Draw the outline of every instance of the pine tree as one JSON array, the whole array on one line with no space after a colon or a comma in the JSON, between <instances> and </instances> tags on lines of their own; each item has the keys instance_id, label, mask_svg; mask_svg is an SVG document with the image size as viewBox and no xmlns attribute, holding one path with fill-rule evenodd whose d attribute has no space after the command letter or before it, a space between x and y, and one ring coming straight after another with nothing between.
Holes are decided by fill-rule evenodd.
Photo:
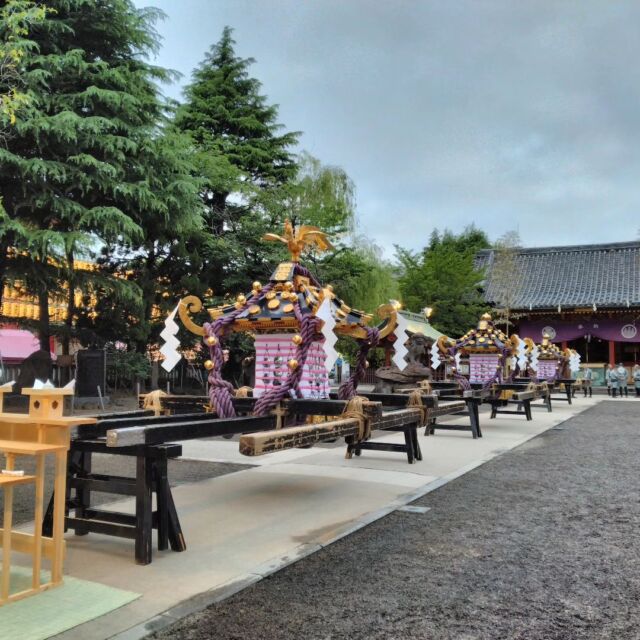
<instances>
[{"instance_id":1,"label":"pine tree","mask_svg":"<svg viewBox=\"0 0 640 640\"><path fill-rule=\"evenodd\" d=\"M35 46L20 60L20 71L29 101L28 112L18 120L5 146L0 149L0 192L6 212L5 231L0 238L0 256L6 256L10 246L27 252L32 261L36 291L41 305L40 338L43 347L48 344L49 331L48 296L52 287L51 264L62 265L71 274L79 247L123 244L133 246L145 239L145 230L159 223L178 229L198 225L198 214L193 200L180 208L153 176L156 166L173 162L171 148L157 143L165 110L156 83L169 79L169 72L145 62L145 56L158 46L153 24L161 13L150 9L136 9L130 0L50 0L46 19L31 30L30 39ZM193 182L178 159L175 174L165 168L163 174L184 193ZM10 262L0 274L0 280L21 278L20 272L12 272ZM1 22L0 28L4 33L6 22Z\"/></svg>"},{"instance_id":2,"label":"pine tree","mask_svg":"<svg viewBox=\"0 0 640 640\"><path fill-rule=\"evenodd\" d=\"M193 74L192 81L185 91L186 102L177 111L176 126L191 136L197 151L194 159L203 182L202 195L208 234L191 240L191 251L205 256L205 271L201 278L220 295L236 284L228 278L234 273L244 273L249 278L258 277L265 268L264 254L273 250L265 248L259 240L269 222L250 204L256 193L282 185L296 174L296 164L290 148L297 143L298 133L281 131L283 127L277 123L278 106L268 104L259 81L249 76L249 68L255 60L236 57L231 28L225 27L219 42L213 46Z\"/></svg>"}]
</instances>

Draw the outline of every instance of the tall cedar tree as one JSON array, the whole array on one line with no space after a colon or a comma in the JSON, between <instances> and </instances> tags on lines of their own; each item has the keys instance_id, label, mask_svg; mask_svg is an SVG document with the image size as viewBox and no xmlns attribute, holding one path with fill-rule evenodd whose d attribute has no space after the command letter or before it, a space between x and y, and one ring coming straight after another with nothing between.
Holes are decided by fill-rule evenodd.
<instances>
[{"instance_id":1,"label":"tall cedar tree","mask_svg":"<svg viewBox=\"0 0 640 640\"><path fill-rule=\"evenodd\" d=\"M203 182L202 197L205 208L207 235L191 239L191 252L203 255L205 263L202 279L218 295L234 290L237 283L234 274L243 273L248 281L265 275L266 256L274 251L259 240L271 223L280 222L266 218L251 203L257 193L283 184L296 175L296 162L291 150L298 140L298 132L282 132L282 125L277 123L278 109L276 105L268 105L266 96L262 95L260 81L249 76L249 68L254 62L253 58L242 59L235 54L231 28L225 27L219 42L211 47L204 60L194 72L191 83L185 90L185 103L178 110L175 122L178 128L190 134L197 151L194 158Z\"/></svg>"},{"instance_id":2,"label":"tall cedar tree","mask_svg":"<svg viewBox=\"0 0 640 640\"><path fill-rule=\"evenodd\" d=\"M46 20L32 28L28 37L35 47L21 59L21 72L30 104L0 152L0 192L6 212L6 225L0 241L0 255L6 256L10 246L27 252L30 262L30 286L40 300L39 334L42 347L47 349L50 333L48 299L57 282L73 271L73 261L79 246L140 242L144 237L144 229L156 224L189 226L180 218L194 216L193 207L175 208L166 196L169 189L175 206L179 193L188 195L193 182L183 168L183 160L177 159L171 186L159 189L154 180L155 165L172 163L171 147L158 142L164 109L156 84L169 78L169 72L145 62L145 56L157 48L157 37L152 24L161 15L154 9L136 9L130 0L49 0ZM0 275L0 280L24 278L24 268L11 272L11 260Z\"/></svg>"},{"instance_id":3,"label":"tall cedar tree","mask_svg":"<svg viewBox=\"0 0 640 640\"><path fill-rule=\"evenodd\" d=\"M436 229L432 234L429 245L418 255L397 247L397 253L402 269L400 280L400 289L403 302L408 309L417 312L428 306L434 309L432 324L440 331L451 337L458 337L476 324L481 314L487 306L482 297L481 292L483 273L474 268L474 257L477 251L490 246L485 233L472 226L457 236L446 230L441 236Z\"/></svg>"}]
</instances>

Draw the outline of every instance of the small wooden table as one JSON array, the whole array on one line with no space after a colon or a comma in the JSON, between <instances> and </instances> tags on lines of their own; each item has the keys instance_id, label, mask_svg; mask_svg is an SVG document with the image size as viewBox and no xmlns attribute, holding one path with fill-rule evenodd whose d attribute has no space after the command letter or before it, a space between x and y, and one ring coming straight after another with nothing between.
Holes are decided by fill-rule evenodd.
<instances>
[{"instance_id":1,"label":"small wooden table","mask_svg":"<svg viewBox=\"0 0 640 640\"><path fill-rule=\"evenodd\" d=\"M9 570L3 570L2 594L10 600L61 584L65 546L64 535L67 453L69 448L71 428L78 425L96 423L96 418L63 417L64 397L73 394L72 389L35 389L25 388L22 393L30 397L29 414L0 412L0 452L5 454L9 471L15 468L15 458L19 456L34 456L36 460L36 476L0 476L4 480L5 498L4 527L2 531L3 565L9 566L12 549L33 555L33 575L32 588L18 594L9 595ZM35 519L34 535L12 530L12 489L25 477L29 479L23 482L34 482L36 486ZM54 503L53 529L51 538L41 536L43 513L44 481L44 458L47 454L55 456ZM46 584L40 584L40 564L43 557L51 560L51 582Z\"/></svg>"}]
</instances>

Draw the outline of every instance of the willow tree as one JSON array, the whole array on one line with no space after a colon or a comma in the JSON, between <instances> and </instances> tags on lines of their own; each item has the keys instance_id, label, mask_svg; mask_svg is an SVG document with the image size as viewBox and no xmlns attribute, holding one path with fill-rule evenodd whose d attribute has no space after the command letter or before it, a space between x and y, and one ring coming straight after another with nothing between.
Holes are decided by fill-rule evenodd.
<instances>
[{"instance_id":1,"label":"willow tree","mask_svg":"<svg viewBox=\"0 0 640 640\"><path fill-rule=\"evenodd\" d=\"M517 231L509 231L499 238L493 248L493 255L489 275L489 289L491 298L495 305L496 323L505 325L505 332L508 336L514 320L519 316L514 317L513 310L514 305L520 294L522 288L520 264L518 259L518 255L521 244L520 236Z\"/></svg>"},{"instance_id":2,"label":"willow tree","mask_svg":"<svg viewBox=\"0 0 640 640\"><path fill-rule=\"evenodd\" d=\"M148 63L145 58L157 48L158 42L153 24L162 15L154 9L136 9L130 0L95 2L87 0L49 0L44 20L29 31L30 46L20 60L19 67L30 109L16 123L6 145L0 149L0 189L9 231L2 236L0 254L5 256L10 246L25 252L32 259L32 283L40 302L40 338L43 348L47 348L50 333L48 303L52 283L51 265L66 265L66 274L74 274L73 264L79 247L139 243L144 239L144 227L155 223L155 219L193 215L193 208L167 210L164 190L154 184L153 173L158 153L164 153L163 164L172 162L171 148L154 146L166 110L156 85L170 78L169 72ZM9 263L0 274L0 279L21 277L11 272Z\"/></svg>"}]
</instances>

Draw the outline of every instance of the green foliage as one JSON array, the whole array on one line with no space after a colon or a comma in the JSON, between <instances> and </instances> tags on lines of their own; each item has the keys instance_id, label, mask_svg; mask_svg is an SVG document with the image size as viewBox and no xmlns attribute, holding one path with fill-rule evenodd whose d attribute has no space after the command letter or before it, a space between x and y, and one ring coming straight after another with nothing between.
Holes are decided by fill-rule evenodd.
<instances>
[{"instance_id":1,"label":"green foliage","mask_svg":"<svg viewBox=\"0 0 640 640\"><path fill-rule=\"evenodd\" d=\"M0 10L0 136L5 136L8 128L16 124L19 112L25 109L29 103L29 97L24 91L24 84L21 72L21 62L25 55L34 50L35 45L29 38L30 30L45 19L48 9L27 0L7 0Z\"/></svg>"},{"instance_id":2,"label":"green foliage","mask_svg":"<svg viewBox=\"0 0 640 640\"><path fill-rule=\"evenodd\" d=\"M119 349L112 344L108 346L106 355L107 359L107 372L108 380L113 389L132 389L137 381L144 380L148 378L151 372L151 366L149 360L146 355L135 351Z\"/></svg>"},{"instance_id":3,"label":"green foliage","mask_svg":"<svg viewBox=\"0 0 640 640\"><path fill-rule=\"evenodd\" d=\"M477 323L479 317L486 308L481 292L483 273L474 268L474 256L478 250L488 247L489 243L485 234L474 227L468 227L463 233L457 236L448 231L441 234L434 230L427 247L422 252L417 254L397 247L397 256L401 266L400 288L403 303L407 309L417 312L428 306L434 309L431 321L434 327L447 335L454 337L461 335Z\"/></svg>"},{"instance_id":4,"label":"green foliage","mask_svg":"<svg viewBox=\"0 0 640 640\"><path fill-rule=\"evenodd\" d=\"M186 142L178 143L179 134L165 131L165 107L156 83L169 79L172 74L145 61L158 45L153 23L161 14L155 10L137 10L130 0L114 0L96 3L85 0L50 0L46 18L29 31L29 43L24 45L18 68L29 102L0 152L0 194L5 208L0 236L0 281L12 277L5 257L10 246L27 251L39 276L31 280L44 303L55 284L49 277L50 263L66 266L64 272L69 280L73 278L73 259L103 246L106 253L137 250L142 243L152 244L163 232L165 242L173 243L175 235L200 227L198 185L192 177L193 168ZM48 314L44 311L40 327L41 339L48 340ZM145 287L130 286L127 297L145 294ZM3 10L0 29L5 30L9 19ZM168 228L175 234L170 241L166 237Z\"/></svg>"},{"instance_id":5,"label":"green foliage","mask_svg":"<svg viewBox=\"0 0 640 640\"><path fill-rule=\"evenodd\" d=\"M261 242L261 237L267 231L272 231L275 220L258 209L255 203L261 194L284 184L296 174L296 164L291 149L297 141L298 133L281 131L283 126L277 123L278 111L276 105L269 105L258 80L249 76L249 69L254 60L236 57L231 29L226 27L219 42L213 45L203 61L193 74L192 81L185 91L186 102L178 108L175 120L176 127L189 135L193 143L196 174L200 180L202 202L204 206L205 232L191 236L187 243L187 251L202 258L200 281L218 295L243 288L253 279L265 279L269 274L276 249Z\"/></svg>"}]
</instances>

